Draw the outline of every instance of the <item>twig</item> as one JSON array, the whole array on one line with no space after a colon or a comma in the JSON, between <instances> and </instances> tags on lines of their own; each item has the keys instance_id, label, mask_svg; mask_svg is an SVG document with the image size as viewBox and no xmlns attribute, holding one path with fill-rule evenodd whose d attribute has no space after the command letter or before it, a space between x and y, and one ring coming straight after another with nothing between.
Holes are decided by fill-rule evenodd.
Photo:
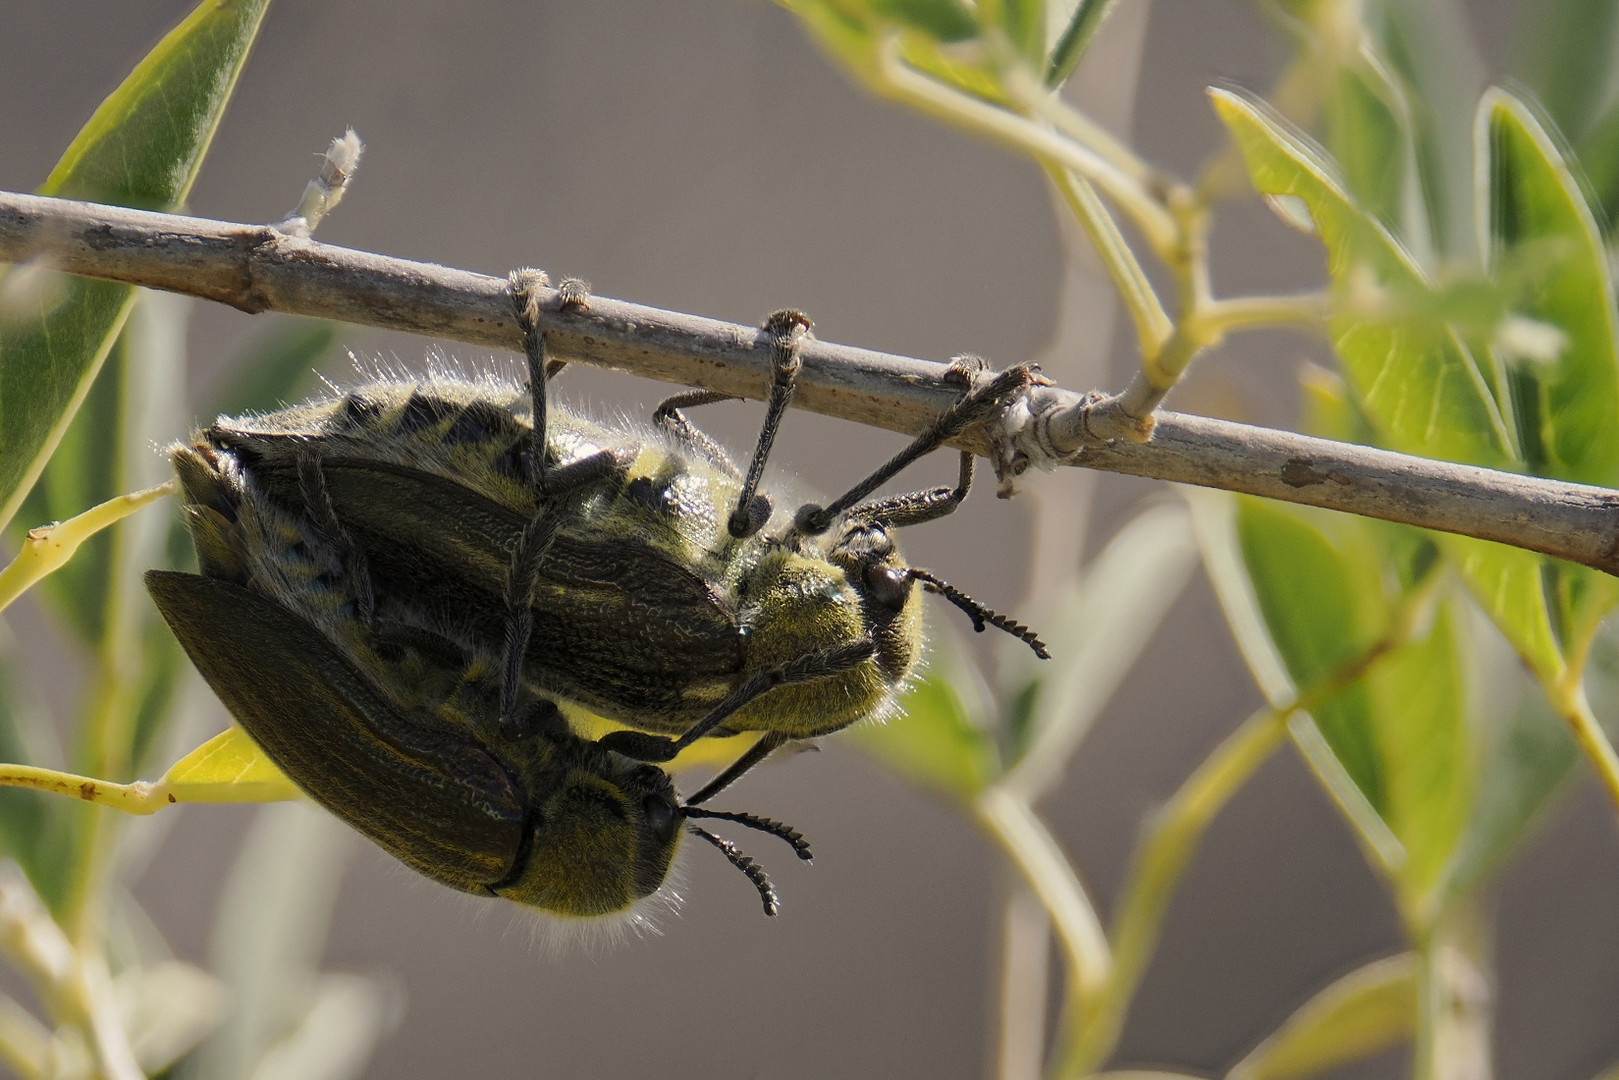
<instances>
[{"instance_id":1,"label":"twig","mask_svg":"<svg viewBox=\"0 0 1619 1080\"><path fill-rule=\"evenodd\" d=\"M1114 399L1039 385L1029 393L1018 438L999 447L999 464L1015 473L1025 464L1069 464L1230 490L1488 539L1619 574L1619 492L1426 459L1184 414L1158 413L1150 437L1110 406ZM274 310L437 336L505 350L521 347L503 278L382 256L285 235L273 229L0 192L0 261L44 263L60 271L200 296L252 312ZM558 357L759 399L770 382L770 338L756 329L594 296L587 307L548 312L547 343ZM920 431L961 393L942 364L817 341L805 342L795 406L910 435ZM984 439L968 436L956 444L983 453Z\"/></svg>"}]
</instances>

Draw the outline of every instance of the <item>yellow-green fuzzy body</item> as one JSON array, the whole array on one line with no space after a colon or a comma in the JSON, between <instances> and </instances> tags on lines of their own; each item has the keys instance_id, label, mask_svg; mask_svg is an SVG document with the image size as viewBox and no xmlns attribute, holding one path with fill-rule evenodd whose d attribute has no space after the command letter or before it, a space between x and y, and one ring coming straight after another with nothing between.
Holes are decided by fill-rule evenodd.
<instances>
[{"instance_id":1,"label":"yellow-green fuzzy body","mask_svg":"<svg viewBox=\"0 0 1619 1080\"><path fill-rule=\"evenodd\" d=\"M523 673L535 690L640 730L676 735L696 723L748 676L805 655L869 638L878 646L872 658L838 674L777 687L730 716L719 731L762 731L807 739L889 711L921 653L920 599L912 589L901 610L876 616L840 536L804 537L788 529L794 505L778 499L771 519L758 535L735 540L725 526L742 486L733 465L708 447L642 424L598 424L552 405L548 420L549 461L558 468L605 450L618 462L612 474L571 493L557 541L542 566L533 596L534 627ZM299 454L318 457L335 514L367 557L378 588L450 638L495 652L505 630L504 589L518 535L539 509L532 482L532 427L528 392L500 379L438 374L419 381L380 376L339 396L257 417L221 419L193 439L198 450L232 459L280 504L296 511L306 497L294 467ZM883 565L905 568L896 552Z\"/></svg>"}]
</instances>

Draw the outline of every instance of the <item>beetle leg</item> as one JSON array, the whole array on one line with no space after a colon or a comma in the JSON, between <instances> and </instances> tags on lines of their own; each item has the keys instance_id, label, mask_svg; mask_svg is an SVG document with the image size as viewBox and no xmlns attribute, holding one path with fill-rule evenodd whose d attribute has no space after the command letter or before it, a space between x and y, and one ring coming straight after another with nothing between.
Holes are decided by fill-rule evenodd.
<instances>
[{"instance_id":1,"label":"beetle leg","mask_svg":"<svg viewBox=\"0 0 1619 1080\"><path fill-rule=\"evenodd\" d=\"M736 396L708 390L694 390L670 397L659 404L651 416L654 425L673 434L677 438L698 448L713 465L730 477L739 481L743 478L725 450L708 435L690 423L680 410L730 400L737 400Z\"/></svg>"},{"instance_id":2,"label":"beetle leg","mask_svg":"<svg viewBox=\"0 0 1619 1080\"><path fill-rule=\"evenodd\" d=\"M954 512L967 495L972 483L975 459L971 453L961 452L960 457L960 468L957 485L953 488L944 486L886 497L858 504L847 511L847 516L895 528L901 528L934 520Z\"/></svg>"},{"instance_id":3,"label":"beetle leg","mask_svg":"<svg viewBox=\"0 0 1619 1080\"><path fill-rule=\"evenodd\" d=\"M986 380L977 378L980 362L973 358L963 358L951 366L950 374L954 381L967 381L970 387L910 444L828 506L805 505L795 517L795 529L810 535L817 535L829 529L833 522L856 506L908 465L985 419L1002 404L1008 394L1028 385L1036 377L1033 367L1019 364ZM913 519L924 521L954 510L953 504L947 509Z\"/></svg>"},{"instance_id":4,"label":"beetle leg","mask_svg":"<svg viewBox=\"0 0 1619 1080\"><path fill-rule=\"evenodd\" d=\"M300 452L295 460L301 496L310 521L320 535L338 551L347 572L346 577L359 619L366 627L375 629L376 611L374 587L367 560L363 551L353 540L339 518L327 487L320 460L313 452Z\"/></svg>"},{"instance_id":5,"label":"beetle leg","mask_svg":"<svg viewBox=\"0 0 1619 1080\"><path fill-rule=\"evenodd\" d=\"M548 461L548 383L567 363L551 357L547 345L539 299L538 288L550 286L549 277L541 270L524 268L509 274L509 286L518 325L523 335L528 370L532 417L536 493L542 497L565 491L597 478L612 468L616 461L610 451L603 451L559 467ZM589 307L589 285L580 279L567 277L557 287L559 310L583 310Z\"/></svg>"},{"instance_id":6,"label":"beetle leg","mask_svg":"<svg viewBox=\"0 0 1619 1080\"><path fill-rule=\"evenodd\" d=\"M761 328L771 337L772 382L769 393L765 418L736 507L727 522L730 536L741 539L756 534L768 521L770 510L768 501L756 494L782 419L791 402L801 364L799 352L802 341L809 334L811 323L807 316L795 310L781 310L772 314Z\"/></svg>"}]
</instances>

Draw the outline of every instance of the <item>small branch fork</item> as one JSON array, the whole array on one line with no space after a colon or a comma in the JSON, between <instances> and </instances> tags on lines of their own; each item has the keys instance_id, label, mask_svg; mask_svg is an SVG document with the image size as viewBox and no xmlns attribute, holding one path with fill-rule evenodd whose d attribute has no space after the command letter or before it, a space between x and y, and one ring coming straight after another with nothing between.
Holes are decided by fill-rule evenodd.
<instances>
[{"instance_id":1,"label":"small branch fork","mask_svg":"<svg viewBox=\"0 0 1619 1080\"><path fill-rule=\"evenodd\" d=\"M992 456L1007 495L1015 478L1030 466L1076 465L1252 494L1501 542L1619 575L1619 491L1442 462L1195 416L1158 411L1149 429L1118 396L1078 393L1037 382L959 447ZM0 260L202 297L252 313L272 310L435 336L503 350L521 349L506 279L322 244L277 229L0 192ZM593 296L588 308L561 305L553 291L541 290L550 350L561 358L754 399L771 383L771 337L758 329ZM961 393L946 365L809 339L803 343L795 406L909 435L921 431ZM0 287L0 319L8 300Z\"/></svg>"}]
</instances>

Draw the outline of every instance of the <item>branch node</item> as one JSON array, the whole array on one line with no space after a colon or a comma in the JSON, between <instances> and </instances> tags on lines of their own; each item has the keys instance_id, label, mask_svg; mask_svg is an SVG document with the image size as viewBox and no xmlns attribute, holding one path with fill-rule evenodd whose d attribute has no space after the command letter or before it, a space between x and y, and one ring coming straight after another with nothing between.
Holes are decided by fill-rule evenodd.
<instances>
[{"instance_id":1,"label":"branch node","mask_svg":"<svg viewBox=\"0 0 1619 1080\"><path fill-rule=\"evenodd\" d=\"M997 495L1009 499L1016 491L1016 480L1032 466L1043 471L1077 463L1087 448L1103 447L1120 440L1138 444L1150 443L1155 425L1154 416L1136 417L1122 406L1121 396L1094 391L1076 394L1041 381L1032 384L1007 402L998 414L983 422L999 484Z\"/></svg>"}]
</instances>

